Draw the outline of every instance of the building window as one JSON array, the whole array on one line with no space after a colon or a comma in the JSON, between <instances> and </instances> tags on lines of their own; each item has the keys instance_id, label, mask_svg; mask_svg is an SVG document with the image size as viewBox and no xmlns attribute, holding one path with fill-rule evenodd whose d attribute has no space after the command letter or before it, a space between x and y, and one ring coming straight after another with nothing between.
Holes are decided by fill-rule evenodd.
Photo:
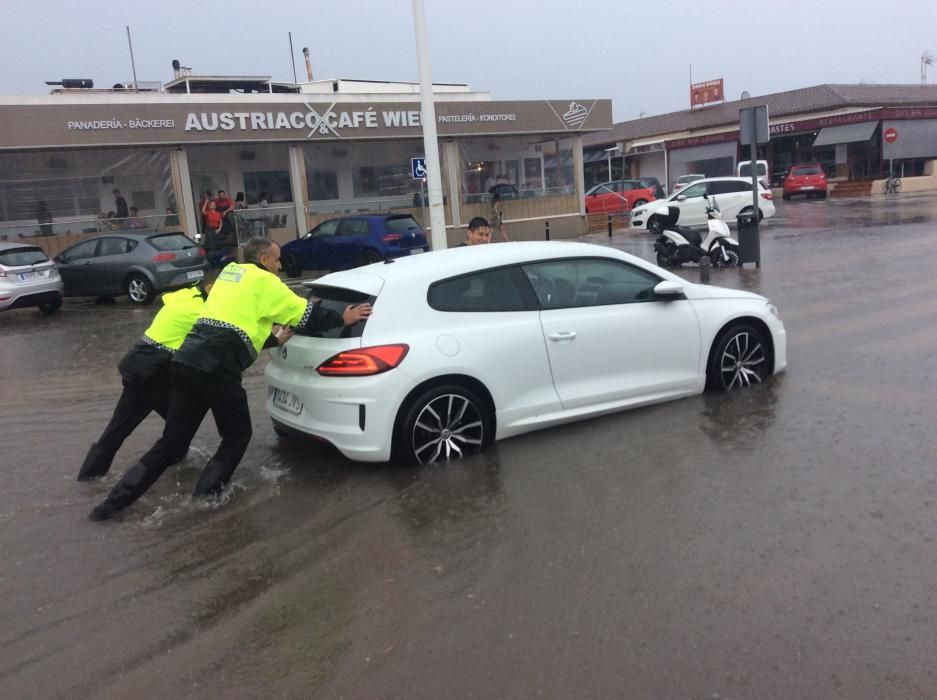
<instances>
[{"instance_id":1,"label":"building window","mask_svg":"<svg viewBox=\"0 0 937 700\"><path fill-rule=\"evenodd\" d=\"M292 202L292 195L289 172L285 170L273 170L269 171L247 172L243 174L245 193L249 203L259 202L260 194L265 191L268 195L269 204L288 202Z\"/></svg>"},{"instance_id":2,"label":"building window","mask_svg":"<svg viewBox=\"0 0 937 700\"><path fill-rule=\"evenodd\" d=\"M353 172L354 197L368 196L393 196L411 193L412 179L409 163L402 165L370 166L357 168Z\"/></svg>"},{"instance_id":3,"label":"building window","mask_svg":"<svg viewBox=\"0 0 937 700\"><path fill-rule=\"evenodd\" d=\"M336 172L332 170L313 170L307 169L307 179L308 195L309 201L314 201L338 199L339 195L338 190L338 185Z\"/></svg>"}]
</instances>

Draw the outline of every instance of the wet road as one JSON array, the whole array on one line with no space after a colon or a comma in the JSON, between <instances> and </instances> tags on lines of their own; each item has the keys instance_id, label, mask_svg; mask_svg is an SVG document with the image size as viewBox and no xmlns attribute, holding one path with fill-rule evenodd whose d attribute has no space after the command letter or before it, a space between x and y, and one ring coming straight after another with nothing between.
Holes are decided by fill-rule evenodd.
<instances>
[{"instance_id":1,"label":"wet road","mask_svg":"<svg viewBox=\"0 0 937 700\"><path fill-rule=\"evenodd\" d=\"M104 483L74 482L83 453L104 425L120 388L114 365L155 311L75 302L48 319L30 311L0 313L0 697L24 698L323 697L937 698L937 409L936 197L904 195L885 201L779 202L779 214L762 233L763 268L713 271L712 283L764 292L778 305L789 332L790 371L757 389L734 396L706 395L511 439L475 458L425 469L354 464L316 442L276 440L263 409L262 361L245 377L256 431L226 504L192 505L187 496L216 439L210 420L185 461L175 467L119 522L96 524L84 519L128 464L158 436L161 423L152 417L126 443ZM611 244L651 258L651 237L619 232Z\"/></svg>"}]
</instances>

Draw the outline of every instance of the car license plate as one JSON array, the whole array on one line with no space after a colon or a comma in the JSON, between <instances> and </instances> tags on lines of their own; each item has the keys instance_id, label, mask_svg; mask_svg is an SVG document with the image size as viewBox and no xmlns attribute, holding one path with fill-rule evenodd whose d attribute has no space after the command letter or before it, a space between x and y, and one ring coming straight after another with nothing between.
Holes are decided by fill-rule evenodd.
<instances>
[{"instance_id":1,"label":"car license plate","mask_svg":"<svg viewBox=\"0 0 937 700\"><path fill-rule=\"evenodd\" d=\"M801 189L804 190L814 190L815 188L815 186L802 186Z\"/></svg>"},{"instance_id":2,"label":"car license plate","mask_svg":"<svg viewBox=\"0 0 937 700\"><path fill-rule=\"evenodd\" d=\"M22 281L26 281L40 278L47 276L45 271L32 271L28 272L20 273L19 276Z\"/></svg>"},{"instance_id":3,"label":"car license plate","mask_svg":"<svg viewBox=\"0 0 937 700\"><path fill-rule=\"evenodd\" d=\"M292 393L279 389L274 388L273 401L274 406L288 413L295 415L299 415L302 411L303 405L302 401Z\"/></svg>"},{"instance_id":4,"label":"car license plate","mask_svg":"<svg viewBox=\"0 0 937 700\"><path fill-rule=\"evenodd\" d=\"M192 279L200 279L204 277L204 270L197 270L195 271L191 271L186 273L187 278L191 280Z\"/></svg>"},{"instance_id":5,"label":"car license plate","mask_svg":"<svg viewBox=\"0 0 937 700\"><path fill-rule=\"evenodd\" d=\"M409 254L411 255L423 253L425 251L421 248L414 248L409 250Z\"/></svg>"}]
</instances>

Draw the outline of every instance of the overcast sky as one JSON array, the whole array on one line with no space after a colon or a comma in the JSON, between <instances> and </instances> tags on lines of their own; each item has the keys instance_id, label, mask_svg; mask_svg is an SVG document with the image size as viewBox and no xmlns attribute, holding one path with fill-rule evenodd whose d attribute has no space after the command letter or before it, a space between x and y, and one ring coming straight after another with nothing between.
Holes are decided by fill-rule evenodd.
<instances>
[{"instance_id":1,"label":"overcast sky","mask_svg":"<svg viewBox=\"0 0 937 700\"><path fill-rule=\"evenodd\" d=\"M616 0L425 0L433 81L466 83L499 99L612 98L616 122L689 108L690 65L694 82L724 77L727 98L736 100L743 90L757 95L826 83L919 83L921 52L937 53L937 2L925 0L736 2L726 0L651 2ZM292 80L288 35L292 31L298 77L305 78L301 47L310 47L315 78L418 80L411 0L291 0L160 2L149 0L0 0L3 39L0 43L0 94L46 94L45 80L88 77L99 87L132 80L125 26L131 27L138 80L171 80L171 60L177 58L197 74L270 75L279 80ZM928 83L937 83L937 64L929 69Z\"/></svg>"}]
</instances>

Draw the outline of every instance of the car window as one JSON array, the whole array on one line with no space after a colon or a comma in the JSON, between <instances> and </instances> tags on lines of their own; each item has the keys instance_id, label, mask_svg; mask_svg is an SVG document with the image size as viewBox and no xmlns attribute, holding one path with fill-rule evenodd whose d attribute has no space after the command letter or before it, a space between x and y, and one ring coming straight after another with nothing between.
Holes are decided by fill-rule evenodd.
<instances>
[{"instance_id":1,"label":"car window","mask_svg":"<svg viewBox=\"0 0 937 700\"><path fill-rule=\"evenodd\" d=\"M415 230L422 230L420 226L412 216L407 215L405 216L395 216L387 217L384 222L384 228L387 233L403 233Z\"/></svg>"},{"instance_id":2,"label":"car window","mask_svg":"<svg viewBox=\"0 0 937 700\"><path fill-rule=\"evenodd\" d=\"M365 303L373 304L376 298L362 292L350 289L315 284L307 295L307 299L312 299L322 307L333 311L340 315L350 305L355 305ZM314 337L334 338L343 337L360 337L368 320L363 318L352 326L337 325L328 329L312 331L302 328L296 330L296 334Z\"/></svg>"},{"instance_id":3,"label":"car window","mask_svg":"<svg viewBox=\"0 0 937 700\"><path fill-rule=\"evenodd\" d=\"M609 305L649 301L656 299L652 289L662 280L649 272L623 262L599 259L572 259L529 264L523 268L544 310L562 308Z\"/></svg>"},{"instance_id":4,"label":"car window","mask_svg":"<svg viewBox=\"0 0 937 700\"><path fill-rule=\"evenodd\" d=\"M98 243L98 239L92 239L80 243L68 250L63 255L63 259L67 262L71 262L91 258L94 256Z\"/></svg>"},{"instance_id":5,"label":"car window","mask_svg":"<svg viewBox=\"0 0 937 700\"><path fill-rule=\"evenodd\" d=\"M368 222L364 219L347 219L342 220L338 228L338 235L343 236L347 235L358 236L366 236L368 233Z\"/></svg>"},{"instance_id":6,"label":"car window","mask_svg":"<svg viewBox=\"0 0 937 700\"><path fill-rule=\"evenodd\" d=\"M428 302L430 307L439 311L456 312L498 312L536 310L538 305L524 275L518 267L507 267L467 274L434 283L428 291Z\"/></svg>"},{"instance_id":7,"label":"car window","mask_svg":"<svg viewBox=\"0 0 937 700\"><path fill-rule=\"evenodd\" d=\"M119 238L101 238L97 254L99 256L104 256L124 254L130 251L129 239Z\"/></svg>"},{"instance_id":8,"label":"car window","mask_svg":"<svg viewBox=\"0 0 937 700\"><path fill-rule=\"evenodd\" d=\"M816 175L823 174L820 168L816 166L807 166L805 167L797 167L793 168L791 174L797 176Z\"/></svg>"},{"instance_id":9,"label":"car window","mask_svg":"<svg viewBox=\"0 0 937 700\"><path fill-rule=\"evenodd\" d=\"M147 238L147 242L155 249L161 251L171 251L182 250L188 248L195 247L195 243L184 234L176 233L168 233L166 234L158 235Z\"/></svg>"},{"instance_id":10,"label":"car window","mask_svg":"<svg viewBox=\"0 0 937 700\"><path fill-rule=\"evenodd\" d=\"M48 261L48 257L40 247L23 247L0 251L0 265L11 267L29 265Z\"/></svg>"},{"instance_id":11,"label":"car window","mask_svg":"<svg viewBox=\"0 0 937 700\"><path fill-rule=\"evenodd\" d=\"M335 235L339 224L342 221L337 219L324 222L317 227L313 229L310 235L315 238L321 238L330 237Z\"/></svg>"},{"instance_id":12,"label":"car window","mask_svg":"<svg viewBox=\"0 0 937 700\"><path fill-rule=\"evenodd\" d=\"M707 188L705 183L701 184L694 184L684 188L679 191L678 196L682 195L687 198L701 197L706 194Z\"/></svg>"}]
</instances>

